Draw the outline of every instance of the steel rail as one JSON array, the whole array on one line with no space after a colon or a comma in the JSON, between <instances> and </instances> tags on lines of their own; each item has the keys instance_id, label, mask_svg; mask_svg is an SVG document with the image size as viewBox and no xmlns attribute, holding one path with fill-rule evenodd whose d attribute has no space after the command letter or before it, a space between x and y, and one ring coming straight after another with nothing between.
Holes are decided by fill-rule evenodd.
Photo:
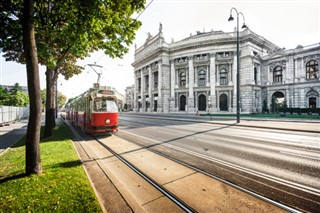
<instances>
[{"instance_id":1,"label":"steel rail","mask_svg":"<svg viewBox=\"0 0 320 213\"><path fill-rule=\"evenodd\" d=\"M162 193L183 210L186 212L191 213L198 212L195 210L180 199L163 187L155 181L150 177L136 167L120 155L113 150L112 149L97 138L95 137L93 137L95 140L110 152L122 162L131 169L144 179L154 187Z\"/></svg>"},{"instance_id":2,"label":"steel rail","mask_svg":"<svg viewBox=\"0 0 320 213\"><path fill-rule=\"evenodd\" d=\"M250 190L244 188L240 186L221 178L205 171L191 165L179 160L167 155L157 151L156 150L148 149L148 150L153 152L173 161L189 168L203 174L208 176L221 182L253 196L257 198L272 204L280 208L293 213L302 213L302 211L300 211L294 208L281 203L273 200L267 197L261 195ZM145 148L144 146L132 140L130 142ZM122 137L118 135L116 135L119 137L124 139L126 139ZM134 134L136 137L140 137ZM124 132L128 132L123 130L122 130ZM146 138L141 138L146 140ZM173 145L169 145L173 147L174 149ZM131 133L126 133L129 134L133 134ZM151 140L153 139L148 139Z\"/></svg>"},{"instance_id":3,"label":"steel rail","mask_svg":"<svg viewBox=\"0 0 320 213\"><path fill-rule=\"evenodd\" d=\"M149 183L159 191L162 193L183 210L189 213L193 213L198 212L195 210L180 199L170 192L163 187L151 178L136 167L128 161L105 144L96 137L93 137L97 142L105 148L122 162ZM63 120L64 123L66 124L78 141L83 141L81 136L77 133L77 131L72 125L67 122L63 116L61 116Z\"/></svg>"}]
</instances>

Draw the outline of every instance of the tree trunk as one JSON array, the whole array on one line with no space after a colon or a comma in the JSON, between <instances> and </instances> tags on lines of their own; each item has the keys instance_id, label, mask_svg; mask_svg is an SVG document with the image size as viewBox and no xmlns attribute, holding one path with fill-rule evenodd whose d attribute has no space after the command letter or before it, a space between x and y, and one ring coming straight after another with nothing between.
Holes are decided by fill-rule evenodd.
<instances>
[{"instance_id":1,"label":"tree trunk","mask_svg":"<svg viewBox=\"0 0 320 213\"><path fill-rule=\"evenodd\" d=\"M35 174L41 174L42 170L40 154L40 140L41 118L41 96L39 76L39 72L37 54L34 31L34 22L33 18L34 10L34 4L33 0L25 0L24 3L22 24L23 34L23 44L24 52L26 60L27 76L29 97L30 101L30 113L27 130L26 139L26 175Z\"/></svg>"},{"instance_id":2,"label":"tree trunk","mask_svg":"<svg viewBox=\"0 0 320 213\"><path fill-rule=\"evenodd\" d=\"M54 95L55 95L54 88L53 70L47 67L46 76L46 86L47 90L46 91L46 105L45 122L44 137L50 137L52 134L52 130L55 126L55 118Z\"/></svg>"}]
</instances>

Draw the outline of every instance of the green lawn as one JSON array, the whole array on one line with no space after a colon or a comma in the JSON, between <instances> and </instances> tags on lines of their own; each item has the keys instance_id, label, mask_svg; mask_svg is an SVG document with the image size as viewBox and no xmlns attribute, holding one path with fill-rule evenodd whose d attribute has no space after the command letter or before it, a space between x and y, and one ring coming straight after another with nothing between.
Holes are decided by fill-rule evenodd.
<instances>
[{"instance_id":1,"label":"green lawn","mask_svg":"<svg viewBox=\"0 0 320 213\"><path fill-rule=\"evenodd\" d=\"M72 144L69 133L65 126L57 126L53 133L53 136L46 140L41 140L41 157L43 170L43 174L37 175L25 176L25 138L23 138L13 147L4 154L0 156L0 212L93 212L101 212L99 204L97 200Z\"/></svg>"}]
</instances>

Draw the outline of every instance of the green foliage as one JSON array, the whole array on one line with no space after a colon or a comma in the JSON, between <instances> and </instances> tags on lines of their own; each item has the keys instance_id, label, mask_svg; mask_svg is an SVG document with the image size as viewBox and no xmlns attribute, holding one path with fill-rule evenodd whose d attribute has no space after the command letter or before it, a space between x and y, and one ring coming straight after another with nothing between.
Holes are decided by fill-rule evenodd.
<instances>
[{"instance_id":1,"label":"green foliage","mask_svg":"<svg viewBox=\"0 0 320 213\"><path fill-rule=\"evenodd\" d=\"M67 98L67 97L60 92L58 92L58 107L60 108L64 106L66 102Z\"/></svg>"},{"instance_id":2,"label":"green foliage","mask_svg":"<svg viewBox=\"0 0 320 213\"><path fill-rule=\"evenodd\" d=\"M42 105L45 106L46 102L46 89L42 89L44 90L41 90L41 95Z\"/></svg>"},{"instance_id":3,"label":"green foliage","mask_svg":"<svg viewBox=\"0 0 320 213\"><path fill-rule=\"evenodd\" d=\"M262 113L268 113L269 111L267 104L267 100L263 100Z\"/></svg>"},{"instance_id":4,"label":"green foliage","mask_svg":"<svg viewBox=\"0 0 320 213\"><path fill-rule=\"evenodd\" d=\"M0 165L0 189L1 193L0 200L0 212L101 212L99 204L95 197L94 193L74 149L67 128L60 126L54 130L54 136L46 140L42 140L40 144L41 150L41 159L44 172L42 175L24 176L25 158L25 138L21 139L17 144L1 156Z\"/></svg>"},{"instance_id":5,"label":"green foliage","mask_svg":"<svg viewBox=\"0 0 320 213\"><path fill-rule=\"evenodd\" d=\"M6 98L10 95L9 92L7 91L8 90L2 87L0 87L0 105L4 105L2 104L1 104L3 100L8 99Z\"/></svg>"},{"instance_id":6,"label":"green foliage","mask_svg":"<svg viewBox=\"0 0 320 213\"><path fill-rule=\"evenodd\" d=\"M131 18L132 14L140 11L144 8L145 0L108 0L104 1L98 0L89 0L85 1L71 0L66 1L56 0L38 0L35 5L35 26L38 57L40 63L64 75L66 79L81 72L81 68L75 64L77 58L83 58L89 55L89 53L102 48L109 57L121 57L128 51L128 47L132 42L134 38L136 30L141 26L141 22ZM22 1L16 0L10 1L1 1L0 24L4 30L0 32L0 47L4 53L5 60L16 61L20 63L24 63L24 57L22 47L22 29L20 24L22 17Z\"/></svg>"},{"instance_id":7,"label":"green foliage","mask_svg":"<svg viewBox=\"0 0 320 213\"><path fill-rule=\"evenodd\" d=\"M274 96L272 96L271 104L270 105L271 113L275 113L277 103L276 102L276 97Z\"/></svg>"},{"instance_id":8,"label":"green foliage","mask_svg":"<svg viewBox=\"0 0 320 213\"><path fill-rule=\"evenodd\" d=\"M21 91L17 91L16 94L12 94L11 97L11 101L12 101L10 105L13 106L19 106L24 107L28 105L29 105L29 97L26 93Z\"/></svg>"},{"instance_id":9,"label":"green foliage","mask_svg":"<svg viewBox=\"0 0 320 213\"><path fill-rule=\"evenodd\" d=\"M60 109L66 102L67 97L62 93L60 92L58 92L58 105ZM44 90L41 90L41 97L43 106L45 106L46 102L46 89L42 89Z\"/></svg>"},{"instance_id":10,"label":"green foliage","mask_svg":"<svg viewBox=\"0 0 320 213\"><path fill-rule=\"evenodd\" d=\"M24 92L22 90L18 83L16 83L11 91L9 92L5 89L1 87L0 90L0 105L9 106L11 106L24 107L29 105L29 96Z\"/></svg>"},{"instance_id":11,"label":"green foliage","mask_svg":"<svg viewBox=\"0 0 320 213\"><path fill-rule=\"evenodd\" d=\"M281 103L279 110L279 112L283 112L286 113L286 109L288 108L286 99L284 99L283 103Z\"/></svg>"}]
</instances>

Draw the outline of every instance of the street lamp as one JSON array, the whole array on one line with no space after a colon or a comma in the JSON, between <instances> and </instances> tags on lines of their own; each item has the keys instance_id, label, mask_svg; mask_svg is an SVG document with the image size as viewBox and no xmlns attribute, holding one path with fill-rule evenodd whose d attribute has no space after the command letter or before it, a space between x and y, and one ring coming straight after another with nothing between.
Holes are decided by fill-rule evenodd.
<instances>
[{"instance_id":1,"label":"street lamp","mask_svg":"<svg viewBox=\"0 0 320 213\"><path fill-rule=\"evenodd\" d=\"M230 16L228 20L228 21L232 21L235 19L232 17L232 13L233 9L236 13L237 15L237 71L236 75L237 79L237 85L236 90L237 94L236 98L237 112L237 123L240 123L240 76L239 69L240 65L239 54L240 56L239 47L239 14L241 14L243 18L243 24L242 28L247 28L247 26L245 24L245 19L243 14L241 13L243 12L238 12L236 8L232 7L230 11Z\"/></svg>"}]
</instances>

